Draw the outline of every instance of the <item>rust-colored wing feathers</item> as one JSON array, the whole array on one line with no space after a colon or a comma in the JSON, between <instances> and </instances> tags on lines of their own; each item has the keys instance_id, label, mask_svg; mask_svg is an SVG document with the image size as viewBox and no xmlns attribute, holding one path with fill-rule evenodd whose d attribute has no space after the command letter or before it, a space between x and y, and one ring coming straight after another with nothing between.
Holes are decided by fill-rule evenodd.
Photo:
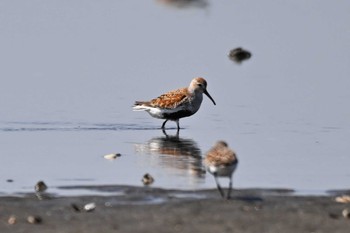
<instances>
[{"instance_id":1,"label":"rust-colored wing feathers","mask_svg":"<svg viewBox=\"0 0 350 233\"><path fill-rule=\"evenodd\" d=\"M165 93L156 98L151 100L152 101L144 101L146 102L141 101L137 101L136 100L135 105L145 105L150 107L167 108L171 109L177 107L186 101L188 97L187 92L187 88L182 88L176 90Z\"/></svg>"},{"instance_id":2,"label":"rust-colored wing feathers","mask_svg":"<svg viewBox=\"0 0 350 233\"><path fill-rule=\"evenodd\" d=\"M208 152L206 157L205 159L205 163L209 165L218 166L222 165L224 166L231 165L237 163L238 160L237 159L235 152L230 149L226 147L221 147L219 148L213 148Z\"/></svg>"}]
</instances>

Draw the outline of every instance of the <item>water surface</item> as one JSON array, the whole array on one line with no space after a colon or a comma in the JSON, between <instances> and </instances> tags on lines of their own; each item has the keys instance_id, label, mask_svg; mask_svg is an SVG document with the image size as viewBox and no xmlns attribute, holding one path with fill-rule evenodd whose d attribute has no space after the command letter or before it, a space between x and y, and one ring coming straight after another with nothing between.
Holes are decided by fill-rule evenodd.
<instances>
[{"instance_id":1,"label":"water surface","mask_svg":"<svg viewBox=\"0 0 350 233\"><path fill-rule=\"evenodd\" d=\"M54 192L63 192L55 187L73 185L142 185L141 178L147 172L156 178L155 187L195 190L216 187L212 176L202 172L201 157L218 140L226 140L238 154L239 165L234 176L234 187L239 188L261 187L266 188L288 188L313 193L333 189L347 189L350 176L349 164L350 110L349 106L350 68L349 48L350 32L348 25L350 2L296 1L292 3L229 1L195 1L189 5L172 5L162 1L68 1L2 1L0 9L1 48L0 93L0 193L31 192L37 180L44 180ZM208 90L216 102L216 107L205 96L201 108L195 116L180 120L182 128L177 138L174 122L168 122L167 136L159 129L162 122L142 112L132 112L133 101L151 99L166 91L185 86L196 76L204 76L208 82ZM237 47L247 48L253 57L239 65L227 58L230 50ZM114 161L106 161L102 156L110 153L122 153L121 157Z\"/></svg>"}]
</instances>

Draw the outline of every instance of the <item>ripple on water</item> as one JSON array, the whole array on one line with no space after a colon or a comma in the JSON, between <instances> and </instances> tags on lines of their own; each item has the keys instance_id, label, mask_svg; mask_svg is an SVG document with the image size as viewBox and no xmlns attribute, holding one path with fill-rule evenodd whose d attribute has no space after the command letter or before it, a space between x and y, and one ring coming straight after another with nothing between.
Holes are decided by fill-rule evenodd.
<instances>
[{"instance_id":1,"label":"ripple on water","mask_svg":"<svg viewBox=\"0 0 350 233\"><path fill-rule=\"evenodd\" d=\"M5 132L25 132L48 131L109 131L132 130L157 130L160 128L151 126L147 127L137 124L126 124L104 123L96 123L74 122L58 122L54 121L52 122L6 122L0 124L0 131Z\"/></svg>"}]
</instances>

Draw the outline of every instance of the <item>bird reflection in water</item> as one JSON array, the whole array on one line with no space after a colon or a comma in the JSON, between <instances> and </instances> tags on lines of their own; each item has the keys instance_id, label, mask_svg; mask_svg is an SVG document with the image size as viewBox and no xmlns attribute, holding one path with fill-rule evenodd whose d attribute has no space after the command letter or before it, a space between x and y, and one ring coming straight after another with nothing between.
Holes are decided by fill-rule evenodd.
<instances>
[{"instance_id":1,"label":"bird reflection in water","mask_svg":"<svg viewBox=\"0 0 350 233\"><path fill-rule=\"evenodd\" d=\"M171 168L181 172L180 174L184 174L183 172L185 171L193 177L200 178L204 178L205 174L205 170L202 164L201 150L199 148L197 144L194 140L186 138L181 138L179 135L179 131L177 131L176 135L168 135L164 129L163 131L164 136L156 137L150 139L147 143L143 144L135 144L136 150L138 152L155 155L160 155L156 157L160 165L167 168Z\"/></svg>"},{"instance_id":2,"label":"bird reflection in water","mask_svg":"<svg viewBox=\"0 0 350 233\"><path fill-rule=\"evenodd\" d=\"M173 7L179 8L192 7L205 8L209 6L208 0L158 0L156 1L166 5Z\"/></svg>"}]
</instances>

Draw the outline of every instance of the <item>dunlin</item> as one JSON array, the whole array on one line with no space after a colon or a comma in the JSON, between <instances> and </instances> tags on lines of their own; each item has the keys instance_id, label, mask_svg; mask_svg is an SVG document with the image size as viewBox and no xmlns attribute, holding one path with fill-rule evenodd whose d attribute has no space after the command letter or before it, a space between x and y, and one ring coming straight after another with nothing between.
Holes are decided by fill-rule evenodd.
<instances>
[{"instance_id":1,"label":"dunlin","mask_svg":"<svg viewBox=\"0 0 350 233\"><path fill-rule=\"evenodd\" d=\"M150 185L154 182L154 178L148 173L147 173L143 176L142 181L144 185Z\"/></svg>"},{"instance_id":2,"label":"dunlin","mask_svg":"<svg viewBox=\"0 0 350 233\"><path fill-rule=\"evenodd\" d=\"M38 192L42 192L46 191L48 187L47 186L43 181L39 181L39 183L38 181L34 187L35 191Z\"/></svg>"},{"instance_id":3,"label":"dunlin","mask_svg":"<svg viewBox=\"0 0 350 233\"><path fill-rule=\"evenodd\" d=\"M137 111L142 110L147 111L152 117L161 119L165 119L164 123L163 123L161 128L164 129L165 125L168 120L176 121L178 131L180 128L179 123L179 119L184 117L188 117L196 113L199 109L201 105L203 98L203 93L210 98L214 105L217 105L206 89L207 83L204 78L199 77L192 80L188 88L182 88L165 93L156 98L149 101L136 101L133 110Z\"/></svg>"},{"instance_id":4,"label":"dunlin","mask_svg":"<svg viewBox=\"0 0 350 233\"><path fill-rule=\"evenodd\" d=\"M223 141L218 141L207 153L204 162L206 168L209 173L213 174L218 189L222 197L224 197L224 193L218 181L218 177L229 177L229 189L227 195L227 199L229 199L231 194L232 186L232 175L235 170L238 163L238 160L234 151L229 148L227 143Z\"/></svg>"}]
</instances>

